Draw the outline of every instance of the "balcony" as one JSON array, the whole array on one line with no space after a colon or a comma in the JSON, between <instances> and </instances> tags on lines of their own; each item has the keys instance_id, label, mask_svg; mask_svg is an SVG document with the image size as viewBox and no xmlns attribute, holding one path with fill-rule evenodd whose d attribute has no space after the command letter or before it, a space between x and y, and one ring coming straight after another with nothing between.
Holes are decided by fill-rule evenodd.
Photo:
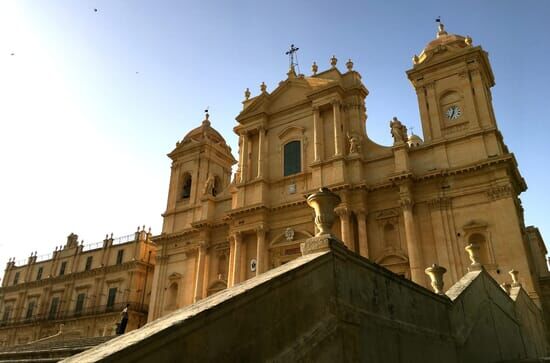
<instances>
[{"instance_id":1,"label":"balcony","mask_svg":"<svg viewBox=\"0 0 550 363\"><path fill-rule=\"evenodd\" d=\"M126 304L130 304L128 311L147 315L148 309L148 305L137 302L122 302L111 305L90 306L85 307L81 310L75 310L59 311L53 315L48 312L41 314L33 314L30 318L22 317L5 319L0 321L0 327L35 323L43 321L50 321L54 322L88 317L103 314L120 313L126 306ZM25 311L18 310L13 312L15 316L20 316L26 314L26 309Z\"/></svg>"}]
</instances>

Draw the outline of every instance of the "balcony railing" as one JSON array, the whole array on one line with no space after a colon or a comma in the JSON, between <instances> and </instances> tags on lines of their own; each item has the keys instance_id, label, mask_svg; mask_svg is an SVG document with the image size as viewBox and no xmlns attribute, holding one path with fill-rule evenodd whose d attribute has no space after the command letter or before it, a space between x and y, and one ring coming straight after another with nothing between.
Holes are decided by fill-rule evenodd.
<instances>
[{"instance_id":1,"label":"balcony railing","mask_svg":"<svg viewBox=\"0 0 550 363\"><path fill-rule=\"evenodd\" d=\"M47 312L43 314L34 314L28 318L24 316L20 317L22 311L12 311L13 315L19 317L0 320L0 327L19 324L26 324L43 321L55 321L64 320L111 313L120 313L126 306L126 304L130 304L128 311L131 312L135 312L147 314L148 310L148 305L135 302L121 302L110 305L105 305L84 307L79 311L74 309L65 311L58 311L54 313ZM22 314L26 314L26 310L24 310Z\"/></svg>"}]
</instances>

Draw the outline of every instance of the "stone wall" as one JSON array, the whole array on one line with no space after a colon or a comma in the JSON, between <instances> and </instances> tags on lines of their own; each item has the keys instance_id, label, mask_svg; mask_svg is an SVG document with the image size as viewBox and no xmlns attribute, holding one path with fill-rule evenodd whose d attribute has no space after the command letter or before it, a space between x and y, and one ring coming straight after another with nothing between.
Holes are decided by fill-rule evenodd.
<instances>
[{"instance_id":1,"label":"stone wall","mask_svg":"<svg viewBox=\"0 0 550 363\"><path fill-rule=\"evenodd\" d=\"M506 359L536 357L546 353L540 311L519 287L510 298L484 270L468 274L444 296L438 295L349 251L337 241L330 240L330 251L309 254L156 320L137 330L70 358L65 362L150 362L171 361L202 362L214 361L235 362L282 362L305 361L328 362L494 362Z\"/></svg>"}]
</instances>

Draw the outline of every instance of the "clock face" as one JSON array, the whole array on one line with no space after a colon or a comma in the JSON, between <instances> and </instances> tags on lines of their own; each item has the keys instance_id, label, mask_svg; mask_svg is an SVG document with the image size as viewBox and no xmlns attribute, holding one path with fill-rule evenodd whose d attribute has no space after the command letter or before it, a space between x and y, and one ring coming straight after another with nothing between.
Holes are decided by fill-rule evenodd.
<instances>
[{"instance_id":1,"label":"clock face","mask_svg":"<svg viewBox=\"0 0 550 363\"><path fill-rule=\"evenodd\" d=\"M454 120L458 119L461 115L462 112L459 106L455 105L454 106L450 106L445 112L446 117L450 120Z\"/></svg>"}]
</instances>

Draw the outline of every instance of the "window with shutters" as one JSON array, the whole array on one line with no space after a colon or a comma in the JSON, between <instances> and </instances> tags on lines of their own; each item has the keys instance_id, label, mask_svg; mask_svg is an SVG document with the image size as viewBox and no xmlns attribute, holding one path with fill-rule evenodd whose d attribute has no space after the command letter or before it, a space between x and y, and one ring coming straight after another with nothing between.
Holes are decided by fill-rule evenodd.
<instances>
[{"instance_id":1,"label":"window with shutters","mask_svg":"<svg viewBox=\"0 0 550 363\"><path fill-rule=\"evenodd\" d=\"M108 292L107 307L107 308L111 308L114 306L116 297L117 289L116 287L112 288L109 288Z\"/></svg>"},{"instance_id":2,"label":"window with shutters","mask_svg":"<svg viewBox=\"0 0 550 363\"><path fill-rule=\"evenodd\" d=\"M2 318L2 322L7 322L9 320L11 313L12 307L11 305L7 305L6 307L5 305L4 312Z\"/></svg>"},{"instance_id":3,"label":"window with shutters","mask_svg":"<svg viewBox=\"0 0 550 363\"><path fill-rule=\"evenodd\" d=\"M283 160L284 168L284 176L296 174L301 172L301 145L300 141L292 141L284 145L284 162Z\"/></svg>"},{"instance_id":4,"label":"window with shutters","mask_svg":"<svg viewBox=\"0 0 550 363\"><path fill-rule=\"evenodd\" d=\"M16 285L18 282L20 274L20 272L16 272L14 277L13 284L14 285Z\"/></svg>"},{"instance_id":5,"label":"window with shutters","mask_svg":"<svg viewBox=\"0 0 550 363\"><path fill-rule=\"evenodd\" d=\"M93 256L88 256L86 260L85 269L85 271L87 271L91 270L93 258Z\"/></svg>"},{"instance_id":6,"label":"window with shutters","mask_svg":"<svg viewBox=\"0 0 550 363\"><path fill-rule=\"evenodd\" d=\"M34 310L36 302L34 300L29 302L27 307L26 316L25 314L26 319L30 319L32 317Z\"/></svg>"},{"instance_id":7,"label":"window with shutters","mask_svg":"<svg viewBox=\"0 0 550 363\"><path fill-rule=\"evenodd\" d=\"M60 269L59 275L61 276L65 274L66 266L67 266L67 262L65 261L63 262L62 263Z\"/></svg>"},{"instance_id":8,"label":"window with shutters","mask_svg":"<svg viewBox=\"0 0 550 363\"><path fill-rule=\"evenodd\" d=\"M58 309L59 303L59 297L56 297L52 298L49 312L48 317L50 319L55 319L57 316Z\"/></svg>"},{"instance_id":9,"label":"window with shutters","mask_svg":"<svg viewBox=\"0 0 550 363\"><path fill-rule=\"evenodd\" d=\"M123 259L124 250L119 250L117 253L116 263L117 265L122 263Z\"/></svg>"},{"instance_id":10,"label":"window with shutters","mask_svg":"<svg viewBox=\"0 0 550 363\"><path fill-rule=\"evenodd\" d=\"M81 313L83 310L85 298L85 293L81 293L77 295L77 297L75 309L75 314L81 314Z\"/></svg>"}]
</instances>

